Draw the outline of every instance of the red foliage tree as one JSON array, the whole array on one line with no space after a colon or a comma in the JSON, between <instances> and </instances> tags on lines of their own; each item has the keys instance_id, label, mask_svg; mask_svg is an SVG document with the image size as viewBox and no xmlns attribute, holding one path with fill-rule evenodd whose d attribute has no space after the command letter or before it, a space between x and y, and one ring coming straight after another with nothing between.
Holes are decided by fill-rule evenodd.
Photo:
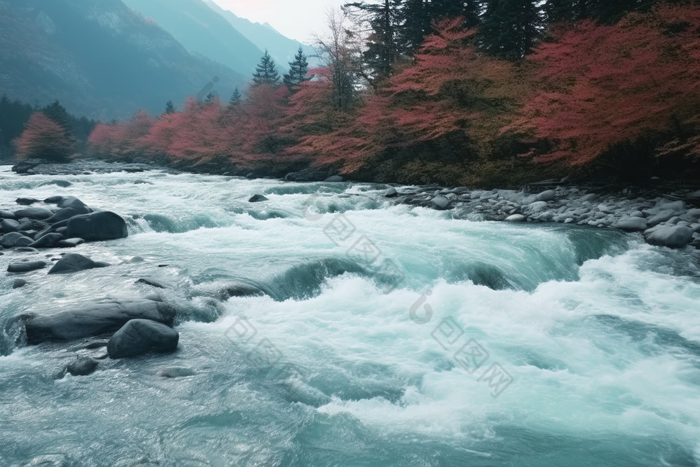
<instances>
[{"instance_id":1,"label":"red foliage tree","mask_svg":"<svg viewBox=\"0 0 700 467\"><path fill-rule=\"evenodd\" d=\"M103 125L103 124L97 125L89 137L88 141L91 146L92 151L100 155L107 155L113 157L127 156L141 153L146 149L147 145L145 139L148 135L155 121L144 111L140 111L128 122L124 124Z\"/></svg>"},{"instance_id":2,"label":"red foliage tree","mask_svg":"<svg viewBox=\"0 0 700 467\"><path fill-rule=\"evenodd\" d=\"M31 116L23 133L14 142L17 152L18 159L38 158L55 161L65 161L70 156L73 149L73 143L66 134L66 130L60 125L49 118L42 112L35 112Z\"/></svg>"},{"instance_id":3,"label":"red foliage tree","mask_svg":"<svg viewBox=\"0 0 700 467\"><path fill-rule=\"evenodd\" d=\"M700 151L699 141L683 134L697 130L700 105L700 10L691 7L663 5L648 14L632 13L616 25L608 26L586 21L554 33L552 42L541 43L529 60L541 67L535 81L541 91L528 102L519 121L512 128L532 133L536 138L549 140L555 143L555 150L538 158L545 162L564 158L576 165L586 164L616 145L653 135L676 133L675 143L666 147L667 153L679 149L699 155Z\"/></svg>"}]
</instances>

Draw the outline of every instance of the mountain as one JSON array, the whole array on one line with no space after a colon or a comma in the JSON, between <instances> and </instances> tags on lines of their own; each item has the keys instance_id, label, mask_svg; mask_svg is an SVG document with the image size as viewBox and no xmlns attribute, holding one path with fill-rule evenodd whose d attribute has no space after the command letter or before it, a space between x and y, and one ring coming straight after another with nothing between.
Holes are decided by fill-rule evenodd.
<instances>
[{"instance_id":1,"label":"mountain","mask_svg":"<svg viewBox=\"0 0 700 467\"><path fill-rule=\"evenodd\" d=\"M127 117L142 108L154 113L160 113L168 99L180 104L188 95L195 95L210 82L217 81L214 89L225 99L236 86L242 86L247 79L225 66L200 56L193 56L172 36L151 21L136 13L119 0L0 0L0 93L32 103L44 104L58 98L72 113L103 119Z\"/></svg>"},{"instance_id":2,"label":"mountain","mask_svg":"<svg viewBox=\"0 0 700 467\"><path fill-rule=\"evenodd\" d=\"M200 0L123 0L126 5L148 18L152 20L175 37L190 52L199 54L221 63L246 76L251 75L263 52L229 23Z\"/></svg>"},{"instance_id":3,"label":"mountain","mask_svg":"<svg viewBox=\"0 0 700 467\"><path fill-rule=\"evenodd\" d=\"M289 62L293 61L294 57L300 46L308 57L312 57L315 53L314 49L295 40L288 38L277 31L273 27L267 23L262 24L258 23L254 23L246 19L239 17L232 12L224 9L211 0L201 0L214 11L227 20L232 26L261 50L267 49L280 70L287 71ZM309 62L313 65L316 61L310 58ZM141 0L131 0L134 1L143 1Z\"/></svg>"}]
</instances>

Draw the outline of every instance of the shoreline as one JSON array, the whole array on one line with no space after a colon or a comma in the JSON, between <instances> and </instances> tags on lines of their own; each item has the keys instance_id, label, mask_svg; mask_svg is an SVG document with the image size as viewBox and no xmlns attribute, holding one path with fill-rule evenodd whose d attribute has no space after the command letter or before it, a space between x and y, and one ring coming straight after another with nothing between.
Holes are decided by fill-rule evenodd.
<instances>
[{"instance_id":1,"label":"shoreline","mask_svg":"<svg viewBox=\"0 0 700 467\"><path fill-rule=\"evenodd\" d=\"M543 223L570 224L642 233L648 244L673 248L683 248L689 245L700 249L700 190L693 186L668 183L658 180L645 187L622 185L571 185L565 180L550 180L528 185L520 190L504 189L481 190L464 187L445 187L437 185L399 185L388 183L377 183L387 188L382 197L395 204L404 204L451 212L453 218L475 221L502 221L514 223ZM21 175L87 175L91 173L124 171L134 173L150 170L169 170L175 173L191 173L237 177L250 179L263 178L289 182L328 183L344 182L342 177L308 169L289 173L284 177L255 176L251 173L247 177L228 173L215 174L158 164L151 161L130 163L97 159L82 159L62 164L29 161L13 166L12 170ZM370 181L357 181L357 183L375 183Z\"/></svg>"}]
</instances>

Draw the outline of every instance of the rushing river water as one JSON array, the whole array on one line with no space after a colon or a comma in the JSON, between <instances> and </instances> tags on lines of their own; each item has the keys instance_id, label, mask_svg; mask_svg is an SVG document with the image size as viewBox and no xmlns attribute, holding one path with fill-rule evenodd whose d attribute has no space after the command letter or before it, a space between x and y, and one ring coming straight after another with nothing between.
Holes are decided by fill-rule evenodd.
<instances>
[{"instance_id":1,"label":"rushing river water","mask_svg":"<svg viewBox=\"0 0 700 467\"><path fill-rule=\"evenodd\" d=\"M450 213L393 204L381 196L386 186L342 183L293 183L159 172L20 177L0 168L0 209L14 208L14 198L75 195L92 207L113 210L128 219L130 235L126 240L78 246L74 251L113 266L70 275L46 276L46 270L23 275L30 285L13 291L11 275L0 281L0 466L49 465L72 466L580 466L700 466L700 273L697 253L650 247L638 237L613 231L550 225L532 226L450 219ZM145 276L169 285L161 295L179 310L180 349L175 354L114 361L103 359L97 372L87 377L60 376L60 371L77 353L71 345L24 346L11 318L23 312L52 313L103 297L145 296L157 290L134 281ZM267 291L265 296L227 298L222 291L242 282ZM0 267L20 258L42 258L53 251L36 254L5 252ZM248 197L260 193L270 201L249 204Z\"/></svg>"}]
</instances>

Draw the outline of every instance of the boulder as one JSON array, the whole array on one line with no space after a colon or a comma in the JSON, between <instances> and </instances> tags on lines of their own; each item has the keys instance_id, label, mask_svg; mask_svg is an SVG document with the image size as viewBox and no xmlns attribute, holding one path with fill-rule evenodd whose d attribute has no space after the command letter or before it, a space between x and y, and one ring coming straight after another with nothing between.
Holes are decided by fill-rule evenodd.
<instances>
[{"instance_id":1,"label":"boulder","mask_svg":"<svg viewBox=\"0 0 700 467\"><path fill-rule=\"evenodd\" d=\"M667 221L676 215L676 211L672 209L664 209L657 214L652 216L647 219L649 225L655 225Z\"/></svg>"},{"instance_id":2,"label":"boulder","mask_svg":"<svg viewBox=\"0 0 700 467\"><path fill-rule=\"evenodd\" d=\"M398 193L396 189L392 187L388 189L387 189L385 193L384 192L384 197L390 198L397 197L398 195Z\"/></svg>"},{"instance_id":3,"label":"boulder","mask_svg":"<svg viewBox=\"0 0 700 467\"><path fill-rule=\"evenodd\" d=\"M135 319L145 319L171 325L176 314L174 310L161 302L146 300L127 301L111 300L92 304L81 308L50 315L32 315L27 318L25 324L28 344L33 345L48 341L70 341L114 333L130 320Z\"/></svg>"},{"instance_id":4,"label":"boulder","mask_svg":"<svg viewBox=\"0 0 700 467\"><path fill-rule=\"evenodd\" d=\"M66 368L67 372L74 376L86 376L92 374L96 370L98 366L98 362L92 358L86 357L79 357L74 361L69 364Z\"/></svg>"},{"instance_id":5,"label":"boulder","mask_svg":"<svg viewBox=\"0 0 700 467\"><path fill-rule=\"evenodd\" d=\"M536 196L536 201L545 201L545 202L554 200L556 196L556 194L554 190L548 190L541 193Z\"/></svg>"},{"instance_id":6,"label":"boulder","mask_svg":"<svg viewBox=\"0 0 700 467\"><path fill-rule=\"evenodd\" d=\"M433 198L432 198L431 202L434 208L438 209L439 210L445 210L449 208L450 206L450 200L447 198L443 196L437 196Z\"/></svg>"},{"instance_id":7,"label":"boulder","mask_svg":"<svg viewBox=\"0 0 700 467\"><path fill-rule=\"evenodd\" d=\"M106 267L110 265L100 262L96 262L84 256L78 254L74 254L67 254L55 264L48 274L59 274L72 273L97 268Z\"/></svg>"},{"instance_id":8,"label":"boulder","mask_svg":"<svg viewBox=\"0 0 700 467\"><path fill-rule=\"evenodd\" d=\"M72 208L65 208L61 209L52 215L50 218L46 219L46 223L52 224L69 219L78 215L87 214L91 211L86 207L79 207L75 208L71 207Z\"/></svg>"},{"instance_id":9,"label":"boulder","mask_svg":"<svg viewBox=\"0 0 700 467\"><path fill-rule=\"evenodd\" d=\"M645 232L645 238L648 244L659 246L663 246L671 248L682 248L688 245L693 239L693 230L685 226L673 226L661 226L649 231Z\"/></svg>"},{"instance_id":10,"label":"boulder","mask_svg":"<svg viewBox=\"0 0 700 467\"><path fill-rule=\"evenodd\" d=\"M27 262L13 263L8 266L7 271L11 273L23 273L30 272L36 270L45 268L47 265L47 263L43 261L33 261L31 262Z\"/></svg>"},{"instance_id":11,"label":"boulder","mask_svg":"<svg viewBox=\"0 0 700 467\"><path fill-rule=\"evenodd\" d=\"M243 283L236 283L227 286L220 290L219 295L222 300L227 300L232 297L238 297L261 296L266 294L262 290L255 286Z\"/></svg>"},{"instance_id":12,"label":"boulder","mask_svg":"<svg viewBox=\"0 0 700 467\"><path fill-rule=\"evenodd\" d=\"M112 212L104 211L76 216L71 218L67 222L67 232L66 236L69 238L81 238L87 242L119 239L128 237L128 232L126 223L122 217Z\"/></svg>"},{"instance_id":13,"label":"boulder","mask_svg":"<svg viewBox=\"0 0 700 467\"><path fill-rule=\"evenodd\" d=\"M527 219L524 215L520 214L513 214L506 218L505 221L510 222L516 223L517 222L523 222Z\"/></svg>"},{"instance_id":14,"label":"boulder","mask_svg":"<svg viewBox=\"0 0 700 467\"><path fill-rule=\"evenodd\" d=\"M47 209L36 207L31 207L15 211L15 216L19 219L24 218L42 220L52 217L53 213Z\"/></svg>"},{"instance_id":15,"label":"boulder","mask_svg":"<svg viewBox=\"0 0 700 467\"><path fill-rule=\"evenodd\" d=\"M58 242L57 247L62 248L72 248L84 243L84 240L80 238L70 238L68 239L62 240Z\"/></svg>"},{"instance_id":16,"label":"boulder","mask_svg":"<svg viewBox=\"0 0 700 467\"><path fill-rule=\"evenodd\" d=\"M16 219L16 217L14 213L7 211L0 210L0 219Z\"/></svg>"},{"instance_id":17,"label":"boulder","mask_svg":"<svg viewBox=\"0 0 700 467\"><path fill-rule=\"evenodd\" d=\"M615 228L626 231L636 232L637 231L643 231L647 229L648 225L646 219L639 217L626 217L628 218L623 218L614 223L612 227Z\"/></svg>"},{"instance_id":18,"label":"boulder","mask_svg":"<svg viewBox=\"0 0 700 467\"><path fill-rule=\"evenodd\" d=\"M23 198L21 197L16 199L16 203L20 205L27 206L40 202L41 201L36 199L30 198Z\"/></svg>"},{"instance_id":19,"label":"boulder","mask_svg":"<svg viewBox=\"0 0 700 467\"><path fill-rule=\"evenodd\" d=\"M42 231L48 227L47 223L39 220L33 219L28 219L20 222L20 231Z\"/></svg>"},{"instance_id":20,"label":"boulder","mask_svg":"<svg viewBox=\"0 0 700 467\"><path fill-rule=\"evenodd\" d=\"M34 248L52 248L57 246L60 241L64 240L64 236L58 233L49 233L39 238L28 246Z\"/></svg>"},{"instance_id":21,"label":"boulder","mask_svg":"<svg viewBox=\"0 0 700 467\"><path fill-rule=\"evenodd\" d=\"M540 211L546 208L547 206L547 202L545 201L537 201L530 203L528 206L529 209L533 211Z\"/></svg>"},{"instance_id":22,"label":"boulder","mask_svg":"<svg viewBox=\"0 0 700 467\"><path fill-rule=\"evenodd\" d=\"M65 198L62 196L54 196L44 199L44 203L49 204L57 204L63 200Z\"/></svg>"},{"instance_id":23,"label":"boulder","mask_svg":"<svg viewBox=\"0 0 700 467\"><path fill-rule=\"evenodd\" d=\"M10 219L3 219L0 223L0 227L5 233L16 232L20 230L20 224L16 220Z\"/></svg>"},{"instance_id":24,"label":"boulder","mask_svg":"<svg viewBox=\"0 0 700 467\"><path fill-rule=\"evenodd\" d=\"M128 322L112 336L108 343L107 350L110 358L115 359L133 357L153 352L158 353L174 352L177 348L179 339L179 333L166 325L157 322L144 319L133 319Z\"/></svg>"},{"instance_id":25,"label":"boulder","mask_svg":"<svg viewBox=\"0 0 700 467\"><path fill-rule=\"evenodd\" d=\"M0 237L0 246L7 248L11 248L17 246L27 246L32 243L33 243L33 239L25 236L21 233L17 232L12 232Z\"/></svg>"},{"instance_id":26,"label":"boulder","mask_svg":"<svg viewBox=\"0 0 700 467\"><path fill-rule=\"evenodd\" d=\"M76 209L87 208L87 205L77 198L72 196L64 197L56 203L58 208L72 208Z\"/></svg>"},{"instance_id":27,"label":"boulder","mask_svg":"<svg viewBox=\"0 0 700 467\"><path fill-rule=\"evenodd\" d=\"M15 279L13 283L13 284L12 288L15 289L21 288L27 285L27 281L22 279Z\"/></svg>"},{"instance_id":28,"label":"boulder","mask_svg":"<svg viewBox=\"0 0 700 467\"><path fill-rule=\"evenodd\" d=\"M325 179L325 182L341 182L343 181L343 177L338 175L334 175Z\"/></svg>"},{"instance_id":29,"label":"boulder","mask_svg":"<svg viewBox=\"0 0 700 467\"><path fill-rule=\"evenodd\" d=\"M267 201L268 201L268 198L260 194L256 194L252 196L248 201L252 203Z\"/></svg>"}]
</instances>

